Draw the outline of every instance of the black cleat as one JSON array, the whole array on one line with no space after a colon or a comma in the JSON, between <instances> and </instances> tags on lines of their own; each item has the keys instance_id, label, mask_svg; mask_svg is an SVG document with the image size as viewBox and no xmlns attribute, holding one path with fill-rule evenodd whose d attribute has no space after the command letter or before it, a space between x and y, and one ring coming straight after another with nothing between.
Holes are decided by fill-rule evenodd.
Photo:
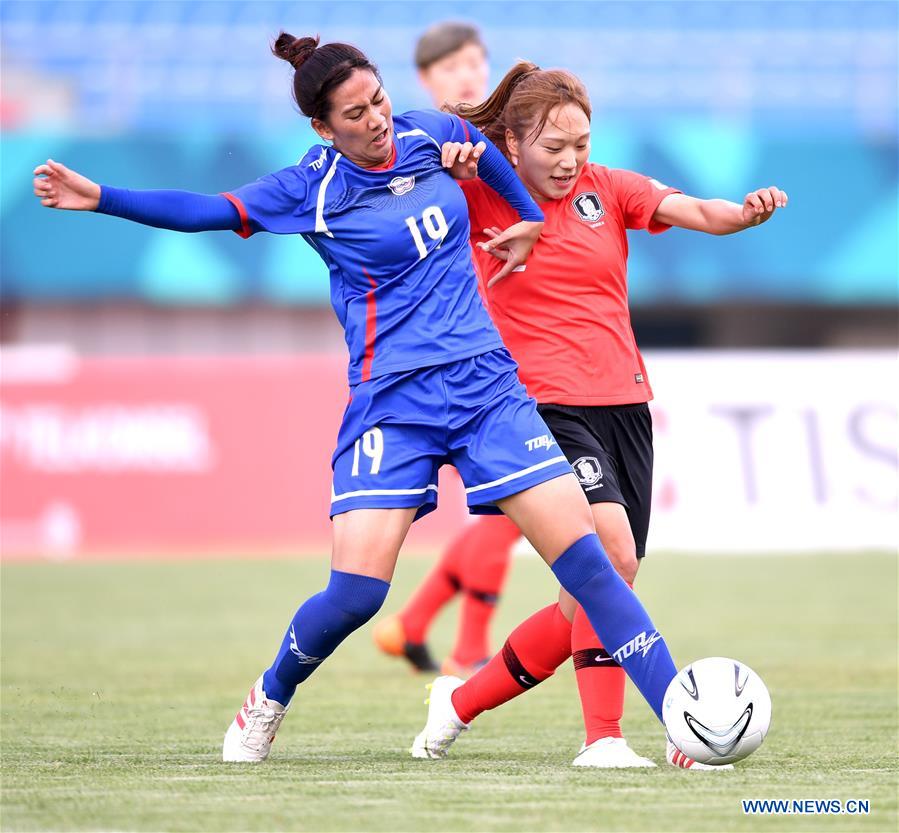
<instances>
[{"instance_id":1,"label":"black cleat","mask_svg":"<svg viewBox=\"0 0 899 833\"><path fill-rule=\"evenodd\" d=\"M434 660L430 653L426 643L414 643L407 640L402 622L398 615L393 615L385 618L376 624L372 633L373 639L379 650L388 655L407 659L416 671L423 672L434 672L439 670L439 666Z\"/></svg>"},{"instance_id":2,"label":"black cleat","mask_svg":"<svg viewBox=\"0 0 899 833\"><path fill-rule=\"evenodd\" d=\"M431 655L426 643L416 643L406 642L403 647L403 654L417 672L435 672L440 670L440 666L435 661Z\"/></svg>"}]
</instances>

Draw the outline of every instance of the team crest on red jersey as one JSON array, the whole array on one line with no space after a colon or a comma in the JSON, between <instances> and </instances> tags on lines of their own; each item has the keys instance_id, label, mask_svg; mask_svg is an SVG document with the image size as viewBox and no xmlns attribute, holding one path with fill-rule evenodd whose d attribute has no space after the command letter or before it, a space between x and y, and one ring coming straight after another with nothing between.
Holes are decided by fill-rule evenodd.
<instances>
[{"instance_id":1,"label":"team crest on red jersey","mask_svg":"<svg viewBox=\"0 0 899 833\"><path fill-rule=\"evenodd\" d=\"M604 216L605 212L598 195L594 192L587 192L576 195L571 203L574 210L577 215L582 221L590 223L596 223Z\"/></svg>"}]
</instances>

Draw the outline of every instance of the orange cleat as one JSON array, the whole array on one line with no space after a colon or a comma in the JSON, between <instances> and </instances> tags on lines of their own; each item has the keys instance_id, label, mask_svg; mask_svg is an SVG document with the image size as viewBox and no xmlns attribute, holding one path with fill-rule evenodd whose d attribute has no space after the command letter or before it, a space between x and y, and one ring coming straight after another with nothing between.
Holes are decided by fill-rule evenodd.
<instances>
[{"instance_id":1,"label":"orange cleat","mask_svg":"<svg viewBox=\"0 0 899 833\"><path fill-rule=\"evenodd\" d=\"M373 629L372 636L376 646L384 653L393 656L404 656L405 635L404 628L398 615L392 615L378 622Z\"/></svg>"},{"instance_id":2,"label":"orange cleat","mask_svg":"<svg viewBox=\"0 0 899 833\"><path fill-rule=\"evenodd\" d=\"M438 670L438 666L431 656L426 643L413 643L406 640L405 631L399 616L394 615L386 618L377 623L373 630L373 639L376 645L382 652L391 656L402 657L406 659L412 667L414 671L432 673Z\"/></svg>"}]
</instances>

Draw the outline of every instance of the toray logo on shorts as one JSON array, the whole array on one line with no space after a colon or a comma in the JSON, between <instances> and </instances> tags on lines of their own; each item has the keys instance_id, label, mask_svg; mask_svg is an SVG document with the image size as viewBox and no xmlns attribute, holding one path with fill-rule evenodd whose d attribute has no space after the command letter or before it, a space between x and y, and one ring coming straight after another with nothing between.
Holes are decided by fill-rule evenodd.
<instances>
[{"instance_id":1,"label":"toray logo on shorts","mask_svg":"<svg viewBox=\"0 0 899 833\"><path fill-rule=\"evenodd\" d=\"M542 448L550 449L557 444L553 436L547 435L543 435L538 437L527 440L525 444L526 444L528 451L533 451Z\"/></svg>"},{"instance_id":2,"label":"toray logo on shorts","mask_svg":"<svg viewBox=\"0 0 899 833\"><path fill-rule=\"evenodd\" d=\"M640 651L644 658L655 643L661 639L661 635L655 630L650 636L644 631L639 634L617 650L613 654L614 659L620 664L626 659L634 654L635 652Z\"/></svg>"},{"instance_id":3,"label":"toray logo on shorts","mask_svg":"<svg viewBox=\"0 0 899 833\"><path fill-rule=\"evenodd\" d=\"M404 195L413 189L415 184L415 176L409 176L405 177L401 176L396 176L387 184L392 193L398 196Z\"/></svg>"}]
</instances>

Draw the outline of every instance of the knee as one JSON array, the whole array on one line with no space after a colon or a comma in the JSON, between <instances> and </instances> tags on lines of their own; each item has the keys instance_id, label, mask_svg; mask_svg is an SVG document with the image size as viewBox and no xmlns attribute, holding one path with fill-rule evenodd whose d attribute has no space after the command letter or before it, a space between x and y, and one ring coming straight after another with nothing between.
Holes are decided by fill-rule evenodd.
<instances>
[{"instance_id":1,"label":"knee","mask_svg":"<svg viewBox=\"0 0 899 833\"><path fill-rule=\"evenodd\" d=\"M605 549L610 561L619 575L630 584L634 583L639 566L639 562L633 540L614 540L609 542Z\"/></svg>"},{"instance_id":2,"label":"knee","mask_svg":"<svg viewBox=\"0 0 899 833\"><path fill-rule=\"evenodd\" d=\"M354 629L363 625L376 615L384 603L390 586L388 582L373 577L332 570L330 581L322 595L327 603L341 612Z\"/></svg>"}]
</instances>

